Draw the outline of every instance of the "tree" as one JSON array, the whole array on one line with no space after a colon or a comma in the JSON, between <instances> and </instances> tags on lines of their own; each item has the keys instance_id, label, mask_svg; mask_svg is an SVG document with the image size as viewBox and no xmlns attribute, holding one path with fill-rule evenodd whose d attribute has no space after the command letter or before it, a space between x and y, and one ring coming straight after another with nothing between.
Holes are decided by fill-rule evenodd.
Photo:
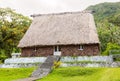
<instances>
[{"instance_id":1,"label":"tree","mask_svg":"<svg viewBox=\"0 0 120 81\"><path fill-rule=\"evenodd\" d=\"M22 37L30 25L31 23L31 19L18 13L17 13L13 10L9 8L0 8L0 49L1 53L0 51L0 56L3 55L7 56L5 57L10 57L12 52L18 52L21 50L17 48L18 43L19 41Z\"/></svg>"},{"instance_id":2,"label":"tree","mask_svg":"<svg viewBox=\"0 0 120 81\"><path fill-rule=\"evenodd\" d=\"M106 50L103 52L103 55L109 55L109 51L116 50L120 50L120 46L118 44L112 43L108 43L107 46Z\"/></svg>"},{"instance_id":3,"label":"tree","mask_svg":"<svg viewBox=\"0 0 120 81\"><path fill-rule=\"evenodd\" d=\"M99 38L100 39L102 52L105 51L108 43L115 43L120 45L120 27L118 27L114 25L113 24L108 22L107 20L102 20L105 22L103 23L99 22L98 24L97 22L97 27Z\"/></svg>"},{"instance_id":4,"label":"tree","mask_svg":"<svg viewBox=\"0 0 120 81\"><path fill-rule=\"evenodd\" d=\"M101 44L101 48L102 50L100 51L104 52L107 48L107 46L110 42L111 43L114 45L115 42L116 44L120 45L120 2L115 2L117 3L106 3L96 4L98 5L88 7L87 10L92 10L94 11L93 16L94 14L95 21L97 28L99 37Z\"/></svg>"},{"instance_id":5,"label":"tree","mask_svg":"<svg viewBox=\"0 0 120 81\"><path fill-rule=\"evenodd\" d=\"M111 23L119 27L120 27L120 14L116 14L118 15L114 15L108 18L109 23Z\"/></svg>"}]
</instances>

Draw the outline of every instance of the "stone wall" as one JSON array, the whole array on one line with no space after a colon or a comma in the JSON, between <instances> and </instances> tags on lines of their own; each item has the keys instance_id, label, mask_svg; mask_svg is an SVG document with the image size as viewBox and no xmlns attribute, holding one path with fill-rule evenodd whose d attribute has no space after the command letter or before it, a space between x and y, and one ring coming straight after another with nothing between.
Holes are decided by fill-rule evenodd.
<instances>
[{"instance_id":1,"label":"stone wall","mask_svg":"<svg viewBox=\"0 0 120 81\"><path fill-rule=\"evenodd\" d=\"M119 67L120 65L120 64L112 64L114 63L113 60L112 56L79 56L77 57L62 57L61 59L61 63L62 61L61 67L77 66L84 67Z\"/></svg>"},{"instance_id":2,"label":"stone wall","mask_svg":"<svg viewBox=\"0 0 120 81\"><path fill-rule=\"evenodd\" d=\"M0 66L3 68L17 68L26 67L30 67L37 66L42 63L46 60L46 57L26 57L24 58L12 58L6 59L3 65Z\"/></svg>"},{"instance_id":3,"label":"stone wall","mask_svg":"<svg viewBox=\"0 0 120 81\"><path fill-rule=\"evenodd\" d=\"M75 66L88 67L120 67L120 63L113 62L113 57L111 56L86 56L70 57L70 56L68 57L64 56L66 57L61 57L61 60L59 60L63 63L61 63L61 67ZM6 59L4 63L1 67L4 68L13 68L26 67L39 66L37 65L43 63L46 59L48 57L28 57L30 58L26 57L22 57L20 58L12 58Z\"/></svg>"},{"instance_id":4,"label":"stone wall","mask_svg":"<svg viewBox=\"0 0 120 81\"><path fill-rule=\"evenodd\" d=\"M89 62L106 62L104 63L108 62L106 63L112 63L113 61L113 60L112 56L84 56L72 57L68 56L66 57L61 57L61 61L64 62L84 62L82 61Z\"/></svg>"},{"instance_id":5,"label":"stone wall","mask_svg":"<svg viewBox=\"0 0 120 81\"><path fill-rule=\"evenodd\" d=\"M79 50L79 45L65 45L67 46L64 45L60 46L61 50L61 52L62 54L60 55L65 56L83 56L87 55L90 56L99 55L100 54L99 45L97 44L91 44L89 45L83 45L83 50ZM37 57L42 56L46 56L53 55L54 51L54 46L44 46L42 47L36 47L26 48L22 48L22 52L21 56L24 57L35 57L36 56Z\"/></svg>"},{"instance_id":6,"label":"stone wall","mask_svg":"<svg viewBox=\"0 0 120 81\"><path fill-rule=\"evenodd\" d=\"M59 66L62 67L69 67L74 66L87 67L111 67L111 64L107 63L63 63ZM116 65L115 67L117 67ZM114 66L113 65L113 67L114 67Z\"/></svg>"},{"instance_id":7,"label":"stone wall","mask_svg":"<svg viewBox=\"0 0 120 81\"><path fill-rule=\"evenodd\" d=\"M27 57L23 58L9 58L4 61L5 64L16 63L16 64L19 63L43 63L46 59L46 57Z\"/></svg>"}]
</instances>

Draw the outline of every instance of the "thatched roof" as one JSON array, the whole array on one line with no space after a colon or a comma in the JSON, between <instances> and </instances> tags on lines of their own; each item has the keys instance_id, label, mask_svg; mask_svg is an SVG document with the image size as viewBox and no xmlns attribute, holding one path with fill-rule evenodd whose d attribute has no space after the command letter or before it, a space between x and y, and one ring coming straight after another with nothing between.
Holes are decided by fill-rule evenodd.
<instances>
[{"instance_id":1,"label":"thatched roof","mask_svg":"<svg viewBox=\"0 0 120 81\"><path fill-rule=\"evenodd\" d=\"M46 14L34 15L33 21L31 25L24 36L23 37L19 43L18 47L22 47L20 48L27 47L37 46L54 45L63 45L80 44L94 44L99 43L99 41L97 33L93 16L91 13L87 12L83 11L85 12L70 12L62 13L50 14Z\"/></svg>"}]
</instances>

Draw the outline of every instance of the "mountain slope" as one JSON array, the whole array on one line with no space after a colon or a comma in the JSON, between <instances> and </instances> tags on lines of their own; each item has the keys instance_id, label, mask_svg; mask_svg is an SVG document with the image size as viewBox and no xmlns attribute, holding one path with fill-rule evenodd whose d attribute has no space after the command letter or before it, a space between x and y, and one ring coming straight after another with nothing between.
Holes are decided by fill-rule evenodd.
<instances>
[{"instance_id":1,"label":"mountain slope","mask_svg":"<svg viewBox=\"0 0 120 81\"><path fill-rule=\"evenodd\" d=\"M120 2L115 2L117 3L103 3L88 7L86 10L90 10L94 11L93 15L94 15L95 20L98 32L99 37L101 44L101 50L103 53L107 53L103 51L115 50L118 48L116 48L118 44L118 47L120 47Z\"/></svg>"},{"instance_id":2,"label":"mountain slope","mask_svg":"<svg viewBox=\"0 0 120 81\"><path fill-rule=\"evenodd\" d=\"M110 16L117 14L120 14L120 2L115 2L117 3L103 3L92 6L88 7L87 10L91 10L95 11L94 16L95 16L95 20L100 21L104 19L109 17Z\"/></svg>"}]
</instances>

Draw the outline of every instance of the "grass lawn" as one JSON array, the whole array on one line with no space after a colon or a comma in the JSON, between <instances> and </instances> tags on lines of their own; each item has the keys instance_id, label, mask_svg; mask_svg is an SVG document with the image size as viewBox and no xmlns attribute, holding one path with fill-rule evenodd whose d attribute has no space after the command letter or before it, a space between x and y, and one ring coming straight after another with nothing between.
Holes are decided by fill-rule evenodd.
<instances>
[{"instance_id":1,"label":"grass lawn","mask_svg":"<svg viewBox=\"0 0 120 81\"><path fill-rule=\"evenodd\" d=\"M56 69L52 72L46 77L45 77L42 79L37 81L120 81L120 68L89 68L73 67L68 67L66 68L58 68ZM34 69L35 68L26 68L14 69L16 68L12 69L7 69L3 68L5 69L0 68L0 81L11 81L13 80L27 77L31 74Z\"/></svg>"},{"instance_id":2,"label":"grass lawn","mask_svg":"<svg viewBox=\"0 0 120 81\"><path fill-rule=\"evenodd\" d=\"M35 68L8 68L10 69L4 68L0 68L0 81L10 81L18 79L27 77L31 74L34 69Z\"/></svg>"},{"instance_id":3,"label":"grass lawn","mask_svg":"<svg viewBox=\"0 0 120 81\"><path fill-rule=\"evenodd\" d=\"M50 74L46 77L40 80L37 81L120 81L120 68L87 68L73 67L69 67L67 68L60 68L56 69Z\"/></svg>"}]
</instances>

